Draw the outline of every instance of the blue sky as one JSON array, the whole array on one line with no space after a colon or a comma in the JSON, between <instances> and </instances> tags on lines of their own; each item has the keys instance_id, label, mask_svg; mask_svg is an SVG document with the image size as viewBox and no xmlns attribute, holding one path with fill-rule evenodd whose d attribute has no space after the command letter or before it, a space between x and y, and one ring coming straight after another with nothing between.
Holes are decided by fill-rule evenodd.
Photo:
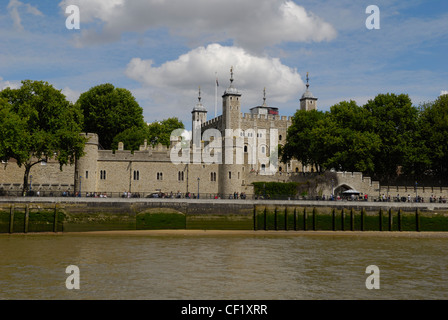
<instances>
[{"instance_id":1,"label":"blue sky","mask_svg":"<svg viewBox=\"0 0 448 320\"><path fill-rule=\"evenodd\" d=\"M351 99L363 104L380 93L407 93L415 105L434 100L443 92L448 91L448 2L444 0L375 1L329 0L316 1L252 0L73 0L54 1L0 0L0 88L20 86L20 81L27 79L47 81L65 93L68 99L74 102L81 93L96 85L110 83L130 90L144 110L145 121L150 122L176 116L189 128L192 108L197 102L198 87L201 87L203 103L208 110L208 119L215 117L215 78L219 79L218 98L218 115L221 111L220 96L229 84L229 67L234 66L235 86L241 91L243 112L262 103L263 89L266 88L268 106L279 107L281 115L293 115L299 104L299 100L305 89L306 73L310 74L310 89L318 99L318 108L325 111L338 102ZM67 30L65 7L76 4L80 10L80 30ZM380 30L368 30L365 25L367 17L366 8L373 3L380 8Z\"/></svg>"}]
</instances>

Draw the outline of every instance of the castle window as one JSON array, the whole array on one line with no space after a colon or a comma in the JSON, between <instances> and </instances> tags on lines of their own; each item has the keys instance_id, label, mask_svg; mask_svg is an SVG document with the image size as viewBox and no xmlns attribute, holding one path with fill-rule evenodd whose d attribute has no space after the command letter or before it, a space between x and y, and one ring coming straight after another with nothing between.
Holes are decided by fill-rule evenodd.
<instances>
[{"instance_id":1,"label":"castle window","mask_svg":"<svg viewBox=\"0 0 448 320\"><path fill-rule=\"evenodd\" d=\"M212 181L216 181L216 172L211 172L210 176L211 180Z\"/></svg>"},{"instance_id":2,"label":"castle window","mask_svg":"<svg viewBox=\"0 0 448 320\"><path fill-rule=\"evenodd\" d=\"M135 171L134 169L133 176L134 180L139 180L139 171Z\"/></svg>"},{"instance_id":3,"label":"castle window","mask_svg":"<svg viewBox=\"0 0 448 320\"><path fill-rule=\"evenodd\" d=\"M283 140L282 139L282 135L279 135L279 141Z\"/></svg>"},{"instance_id":4,"label":"castle window","mask_svg":"<svg viewBox=\"0 0 448 320\"><path fill-rule=\"evenodd\" d=\"M100 173L100 180L106 180L106 170L101 170Z\"/></svg>"},{"instance_id":5,"label":"castle window","mask_svg":"<svg viewBox=\"0 0 448 320\"><path fill-rule=\"evenodd\" d=\"M244 152L247 153L248 151L247 145L245 145L244 148Z\"/></svg>"},{"instance_id":6,"label":"castle window","mask_svg":"<svg viewBox=\"0 0 448 320\"><path fill-rule=\"evenodd\" d=\"M86 171L85 174L85 178L88 179L88 171Z\"/></svg>"},{"instance_id":7,"label":"castle window","mask_svg":"<svg viewBox=\"0 0 448 320\"><path fill-rule=\"evenodd\" d=\"M157 180L163 180L163 173L162 172L158 172L157 175Z\"/></svg>"},{"instance_id":8,"label":"castle window","mask_svg":"<svg viewBox=\"0 0 448 320\"><path fill-rule=\"evenodd\" d=\"M228 174L229 179L231 179L231 171L229 171Z\"/></svg>"},{"instance_id":9,"label":"castle window","mask_svg":"<svg viewBox=\"0 0 448 320\"><path fill-rule=\"evenodd\" d=\"M184 172L183 171L179 171L178 174L178 181L184 181Z\"/></svg>"},{"instance_id":10,"label":"castle window","mask_svg":"<svg viewBox=\"0 0 448 320\"><path fill-rule=\"evenodd\" d=\"M267 151L266 150L265 146L263 146L261 147L261 151L263 154Z\"/></svg>"}]
</instances>

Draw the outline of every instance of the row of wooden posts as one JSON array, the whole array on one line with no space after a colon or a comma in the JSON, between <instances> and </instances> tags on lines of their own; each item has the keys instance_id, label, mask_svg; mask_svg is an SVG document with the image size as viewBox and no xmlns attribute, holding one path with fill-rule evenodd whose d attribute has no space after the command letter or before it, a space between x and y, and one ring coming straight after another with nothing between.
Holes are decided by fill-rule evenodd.
<instances>
[{"instance_id":1,"label":"row of wooden posts","mask_svg":"<svg viewBox=\"0 0 448 320\"><path fill-rule=\"evenodd\" d=\"M24 229L24 233L28 233L30 208L29 204L26 204L25 209ZM15 205L11 205L10 210L10 212L9 233L13 233L14 229L14 225ZM58 209L56 205L55 205L54 209L53 232L57 232L58 226L58 213L57 215Z\"/></svg>"},{"instance_id":2,"label":"row of wooden posts","mask_svg":"<svg viewBox=\"0 0 448 320\"><path fill-rule=\"evenodd\" d=\"M379 231L393 231L393 216L392 209L387 210L385 212L381 207L378 215ZM316 219L317 215L317 209L315 208L308 212L309 208L304 207L303 212L303 231L311 230L316 231L317 229ZM353 208L350 208L347 213L345 208L341 208L341 220L340 231L346 231L345 219L347 215L350 217L350 224L347 230L354 231L355 229L355 213ZM415 231L420 231L420 213L418 207L415 211ZM366 211L363 207L360 212L361 218L360 231L365 231L365 221ZM397 225L398 231L402 231L402 217L403 213L402 209L399 209L397 215ZM332 230L336 232L337 228L336 217L337 213L335 207L332 210ZM297 223L297 217L299 213L295 207L294 210L294 230L299 230ZM383 218L386 213L388 215L388 222L387 229L384 228L383 222ZM257 214L255 209L254 216L254 230L258 230L257 218ZM285 220L284 224L286 229L288 228L287 218L288 220L287 208L285 208L284 214ZM267 210L265 207L264 212L264 230L267 230L267 220L266 218ZM274 211L275 217L275 229L278 230L277 225L277 207ZM308 227L308 219L310 213L312 220L311 228Z\"/></svg>"}]
</instances>

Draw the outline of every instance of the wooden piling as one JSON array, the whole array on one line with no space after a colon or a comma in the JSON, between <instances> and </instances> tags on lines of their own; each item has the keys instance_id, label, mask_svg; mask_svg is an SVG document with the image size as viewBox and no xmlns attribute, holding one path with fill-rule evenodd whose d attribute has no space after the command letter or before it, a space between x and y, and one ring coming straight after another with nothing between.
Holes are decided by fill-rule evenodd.
<instances>
[{"instance_id":1,"label":"wooden piling","mask_svg":"<svg viewBox=\"0 0 448 320\"><path fill-rule=\"evenodd\" d=\"M14 223L14 216L15 206L13 205L11 205L10 210L10 216L9 233L13 234L11 233L13 233Z\"/></svg>"},{"instance_id":2,"label":"wooden piling","mask_svg":"<svg viewBox=\"0 0 448 320\"><path fill-rule=\"evenodd\" d=\"M24 233L28 233L29 219L29 204L27 204L25 208L24 231Z\"/></svg>"}]
</instances>

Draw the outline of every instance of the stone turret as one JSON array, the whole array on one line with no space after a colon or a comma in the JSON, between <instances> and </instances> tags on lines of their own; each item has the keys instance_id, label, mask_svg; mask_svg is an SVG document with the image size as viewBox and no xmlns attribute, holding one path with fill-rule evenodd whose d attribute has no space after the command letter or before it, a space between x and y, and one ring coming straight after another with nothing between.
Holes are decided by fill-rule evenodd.
<instances>
[{"instance_id":1,"label":"stone turret","mask_svg":"<svg viewBox=\"0 0 448 320\"><path fill-rule=\"evenodd\" d=\"M307 78L306 91L302 96L300 100L300 109L303 110L308 111L313 110L317 110L317 100L309 90L309 75L307 72Z\"/></svg>"},{"instance_id":2,"label":"stone turret","mask_svg":"<svg viewBox=\"0 0 448 320\"><path fill-rule=\"evenodd\" d=\"M75 192L81 191L81 195L84 196L86 192L95 192L97 185L97 174L98 152L99 139L97 134L90 133L86 133L82 135L84 135L88 140L85 145L84 151L85 155L76 161L75 180Z\"/></svg>"},{"instance_id":3,"label":"stone turret","mask_svg":"<svg viewBox=\"0 0 448 320\"><path fill-rule=\"evenodd\" d=\"M219 192L222 197L226 197L230 194L241 191L242 179L243 157L239 157L238 155L243 155L244 143L238 143L239 131L241 128L241 93L234 87L233 80L233 66L231 70L230 86L226 90L222 96L223 100L222 129L223 130L222 135L223 140L222 143L222 163L219 167Z\"/></svg>"}]
</instances>

